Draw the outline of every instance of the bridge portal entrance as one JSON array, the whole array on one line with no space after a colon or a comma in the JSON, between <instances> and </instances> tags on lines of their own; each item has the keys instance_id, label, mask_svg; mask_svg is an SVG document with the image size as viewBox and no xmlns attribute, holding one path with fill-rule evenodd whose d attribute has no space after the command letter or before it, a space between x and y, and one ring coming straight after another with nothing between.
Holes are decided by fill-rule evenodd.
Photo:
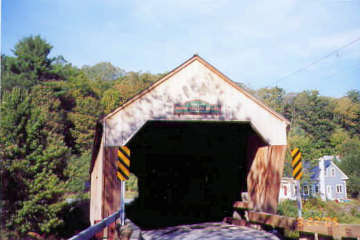
<instances>
[{"instance_id":1,"label":"bridge portal entrance","mask_svg":"<svg viewBox=\"0 0 360 240\"><path fill-rule=\"evenodd\" d=\"M131 163L130 170L138 176L139 198L127 210L127 214L135 223L147 228L155 227L154 224L167 226L176 224L220 220L225 216L231 215L233 202L241 199L241 192L248 192L249 204L257 210L272 213L276 211L278 200L278 195L287 145L287 132L290 123L285 118L268 107L196 54L188 60L136 95L100 120L96 127L90 168L91 182L90 218L92 224L116 212L121 204L120 194L123 190L117 178L117 152L120 147L125 145L131 149Z\"/></svg>"},{"instance_id":2,"label":"bridge portal entrance","mask_svg":"<svg viewBox=\"0 0 360 240\"><path fill-rule=\"evenodd\" d=\"M138 178L139 196L127 210L127 216L143 228L151 228L208 221L219 221L232 214L232 206L234 202L240 199L241 192L247 192L247 174L251 165L248 154L248 139L258 136L248 122L218 122L196 121L148 121L127 144L132 151L132 159L131 170Z\"/></svg>"}]
</instances>

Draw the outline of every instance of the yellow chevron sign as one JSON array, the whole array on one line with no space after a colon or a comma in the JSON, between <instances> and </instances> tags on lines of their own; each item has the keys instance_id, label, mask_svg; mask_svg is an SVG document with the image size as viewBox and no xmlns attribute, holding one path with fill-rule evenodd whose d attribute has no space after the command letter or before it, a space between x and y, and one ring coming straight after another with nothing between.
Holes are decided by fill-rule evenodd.
<instances>
[{"instance_id":1,"label":"yellow chevron sign","mask_svg":"<svg viewBox=\"0 0 360 240\"><path fill-rule=\"evenodd\" d=\"M293 170L292 174L295 180L300 180L303 174L302 167L301 157L301 153L299 149L300 148L296 148L291 151L292 160L292 166Z\"/></svg>"},{"instance_id":2,"label":"yellow chevron sign","mask_svg":"<svg viewBox=\"0 0 360 240\"><path fill-rule=\"evenodd\" d=\"M130 171L130 150L128 147L124 146L120 146L117 153L118 153L118 158L116 163L117 169L117 173L116 173L119 180L124 181L128 180L129 179Z\"/></svg>"}]
</instances>

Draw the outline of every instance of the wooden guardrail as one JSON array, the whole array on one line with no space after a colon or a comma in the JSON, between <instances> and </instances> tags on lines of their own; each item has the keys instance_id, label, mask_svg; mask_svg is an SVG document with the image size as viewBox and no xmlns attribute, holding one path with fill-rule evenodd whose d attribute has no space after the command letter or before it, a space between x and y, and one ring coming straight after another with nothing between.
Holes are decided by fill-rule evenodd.
<instances>
[{"instance_id":1,"label":"wooden guardrail","mask_svg":"<svg viewBox=\"0 0 360 240\"><path fill-rule=\"evenodd\" d=\"M324 235L331 236L337 239L342 237L349 238L356 238L360 239L360 224L340 224L336 222L330 221L319 221L311 219L296 218L284 216L262 212L258 212L250 210L252 206L248 203L237 202L234 205L235 208L240 209L247 212L248 221L264 225L268 225L274 227L287 229L295 231L313 233ZM234 223L236 224L236 219Z\"/></svg>"},{"instance_id":2,"label":"wooden guardrail","mask_svg":"<svg viewBox=\"0 0 360 240\"><path fill-rule=\"evenodd\" d=\"M121 215L123 211L121 208L120 210L109 216L104 219L96 224L93 225L84 230L78 234L68 239L69 240L87 240L91 238L97 233L112 223L116 221Z\"/></svg>"}]
</instances>

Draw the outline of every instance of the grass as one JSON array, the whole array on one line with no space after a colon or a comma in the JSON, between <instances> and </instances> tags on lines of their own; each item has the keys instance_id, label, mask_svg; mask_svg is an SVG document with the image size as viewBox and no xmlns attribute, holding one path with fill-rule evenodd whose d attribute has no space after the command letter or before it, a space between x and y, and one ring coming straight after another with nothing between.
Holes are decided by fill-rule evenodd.
<instances>
[{"instance_id":1,"label":"grass","mask_svg":"<svg viewBox=\"0 0 360 240\"><path fill-rule=\"evenodd\" d=\"M126 191L125 194L125 198L130 199L132 199L138 197L138 192L130 191Z\"/></svg>"},{"instance_id":2,"label":"grass","mask_svg":"<svg viewBox=\"0 0 360 240\"><path fill-rule=\"evenodd\" d=\"M353 199L348 202L344 203L338 203L334 201L322 201L319 199L313 198L315 199L311 199L303 201L303 218L307 219L311 218L313 219L320 218L336 218L338 223L349 224L360 224L360 200ZM297 217L297 201L286 200L279 203L277 214L292 217ZM284 239L299 239L299 232L285 229L284 235Z\"/></svg>"},{"instance_id":3,"label":"grass","mask_svg":"<svg viewBox=\"0 0 360 240\"><path fill-rule=\"evenodd\" d=\"M346 203L338 203L334 201L322 201L319 199L315 198L303 201L303 216L305 219L312 218L326 218L324 217L337 218L338 223L355 224L360 224L360 200L353 199ZM297 206L296 201L286 200L280 203L278 207L278 214L291 217L297 217Z\"/></svg>"}]
</instances>

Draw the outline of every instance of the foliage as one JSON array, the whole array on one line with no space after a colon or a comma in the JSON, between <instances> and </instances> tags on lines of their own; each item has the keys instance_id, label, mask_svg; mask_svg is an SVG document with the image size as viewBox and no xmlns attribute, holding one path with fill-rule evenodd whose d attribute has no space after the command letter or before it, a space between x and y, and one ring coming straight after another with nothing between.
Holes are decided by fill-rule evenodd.
<instances>
[{"instance_id":1,"label":"foliage","mask_svg":"<svg viewBox=\"0 0 360 240\"><path fill-rule=\"evenodd\" d=\"M118 90L114 88L110 88L104 92L103 96L100 102L104 107L104 111L107 115L109 113L117 107L124 103L126 99Z\"/></svg>"},{"instance_id":2,"label":"foliage","mask_svg":"<svg viewBox=\"0 0 360 240\"><path fill-rule=\"evenodd\" d=\"M77 155L72 155L69 159L68 163L65 170L65 173L68 178L67 182L66 183L67 194L80 194L89 189L86 185L86 183L90 180L89 177L89 171L90 163L89 159L91 159L91 152L89 149L79 156Z\"/></svg>"},{"instance_id":3,"label":"foliage","mask_svg":"<svg viewBox=\"0 0 360 240\"><path fill-rule=\"evenodd\" d=\"M344 157L343 157L341 162L339 163L339 167L348 175L349 179L347 182L347 188L349 193L354 197L358 197L360 193L360 170L359 172L360 166L360 142L359 138L351 138L353 139L348 139L341 144L341 152Z\"/></svg>"},{"instance_id":4,"label":"foliage","mask_svg":"<svg viewBox=\"0 0 360 240\"><path fill-rule=\"evenodd\" d=\"M355 89L351 90L347 92L347 97L351 99L352 102L356 103L360 103L360 91Z\"/></svg>"},{"instance_id":5,"label":"foliage","mask_svg":"<svg viewBox=\"0 0 360 240\"><path fill-rule=\"evenodd\" d=\"M2 68L3 73L2 78L2 89L11 90L13 87L28 88L44 81L59 79L60 77L53 65L55 58L49 58L49 54L52 48L53 47L39 36L31 36L23 39L16 44L13 52L15 57L2 56L3 63Z\"/></svg>"},{"instance_id":6,"label":"foliage","mask_svg":"<svg viewBox=\"0 0 360 240\"><path fill-rule=\"evenodd\" d=\"M136 192L138 191L138 184L137 180L138 181L136 176L135 175L131 173L128 181L126 181L126 189L127 191Z\"/></svg>"},{"instance_id":7,"label":"foliage","mask_svg":"<svg viewBox=\"0 0 360 240\"><path fill-rule=\"evenodd\" d=\"M356 159L359 159L358 154L359 148L356 143L360 132L360 95L359 90L351 90L343 98L333 98L323 97L316 91L304 91L300 93L290 93L286 94L282 89L276 87L259 89L255 94L268 105L291 120L291 127L288 136L289 149L300 148L303 161L309 166L304 171L304 176L303 181L309 180L310 175L309 170L318 164L317 159L325 155L339 155L344 161L340 164L340 168L349 176L348 187L349 192L355 196L359 193L359 168L351 168L351 166L357 166ZM291 155L287 153L284 172L284 176L291 176Z\"/></svg>"},{"instance_id":8,"label":"foliage","mask_svg":"<svg viewBox=\"0 0 360 240\"><path fill-rule=\"evenodd\" d=\"M359 118L360 114L360 102L356 102L352 101L353 100L348 97L342 97L342 98L334 100L334 114L338 123L345 129L350 132L351 135L358 134L360 133L360 127L358 126L360 122Z\"/></svg>"},{"instance_id":9,"label":"foliage","mask_svg":"<svg viewBox=\"0 0 360 240\"><path fill-rule=\"evenodd\" d=\"M48 233L53 229L61 225L63 221L57 215L64 205L62 200L63 186L65 179L63 171L69 152L61 135L64 129L63 122L63 113L60 108L60 103L52 95L50 89L39 86L33 88L31 94L17 88L12 91L4 94L1 110L5 117L0 119L2 127L0 131L1 159L3 159L1 169L4 191L4 208L8 210L4 213L7 219L7 226L11 229L17 229L21 234L30 230Z\"/></svg>"},{"instance_id":10,"label":"foliage","mask_svg":"<svg viewBox=\"0 0 360 240\"><path fill-rule=\"evenodd\" d=\"M293 217L297 217L298 213L298 209L295 201L289 200L285 200L281 202L280 202L277 209L277 214L285 216Z\"/></svg>"},{"instance_id":11,"label":"foliage","mask_svg":"<svg viewBox=\"0 0 360 240\"><path fill-rule=\"evenodd\" d=\"M82 67L82 71L90 80L97 81L112 81L124 76L125 75L125 71L119 68L112 65L111 63L107 62L101 62L92 66L88 66L86 65Z\"/></svg>"},{"instance_id":12,"label":"foliage","mask_svg":"<svg viewBox=\"0 0 360 240\"><path fill-rule=\"evenodd\" d=\"M256 91L256 94L259 98L263 100L265 104L272 108L274 110L280 113L284 112L284 100L285 92L283 89L276 87L274 88L262 88Z\"/></svg>"},{"instance_id":13,"label":"foliage","mask_svg":"<svg viewBox=\"0 0 360 240\"><path fill-rule=\"evenodd\" d=\"M23 39L16 44L14 50L14 56L2 56L2 89L0 129L0 168L2 192L1 198L2 218L6 220L1 224L9 232L13 232L17 236L23 236L30 231L49 236L49 232L69 236L69 232L61 233L62 229L72 230L65 223L67 216L66 212L70 205L65 199L84 199L84 193L90 189L85 185L89 180L89 169L91 152L96 122L106 113L110 112L136 93L140 91L162 76L138 72L126 72L108 63L100 63L92 67L86 66L81 69L74 67L61 56L50 58L49 56L52 46L39 36L31 36ZM127 183L129 190L136 191L137 186L136 177L132 175Z\"/></svg>"},{"instance_id":14,"label":"foliage","mask_svg":"<svg viewBox=\"0 0 360 240\"><path fill-rule=\"evenodd\" d=\"M347 203L338 203L334 201L323 201L317 198L314 198L303 201L303 208L302 212L305 219L324 219L328 218L337 219L339 223L360 223L360 212L358 208L359 204L358 200L353 200ZM277 213L280 215L292 217L297 217L297 205L296 201L290 200L285 200L279 203Z\"/></svg>"}]
</instances>

